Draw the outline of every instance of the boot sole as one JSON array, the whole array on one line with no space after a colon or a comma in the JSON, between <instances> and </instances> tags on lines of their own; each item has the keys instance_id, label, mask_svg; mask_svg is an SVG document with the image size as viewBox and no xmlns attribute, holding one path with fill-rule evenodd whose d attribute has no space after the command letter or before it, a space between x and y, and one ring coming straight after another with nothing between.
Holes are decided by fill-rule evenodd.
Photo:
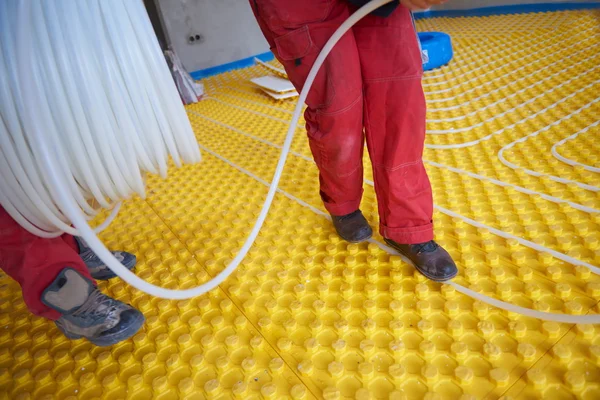
<instances>
[{"instance_id":1,"label":"boot sole","mask_svg":"<svg viewBox=\"0 0 600 400\"><path fill-rule=\"evenodd\" d=\"M416 270L424 276L429 279L436 282L445 282L450 280L457 276L458 272L458 270L456 270L454 274L448 277L441 278L432 276L426 272L422 270L412 261L408 255L407 255L402 251L396 247L386 239L385 242L396 251L403 256L409 261L411 265L413 265Z\"/></svg>"},{"instance_id":2,"label":"boot sole","mask_svg":"<svg viewBox=\"0 0 600 400\"><path fill-rule=\"evenodd\" d=\"M79 335L72 334L64 331L61 327L57 327L64 335L66 337L71 340L77 340L83 338L88 340L97 346L102 347L112 346L133 336L138 332L143 325L145 321L145 317L141 315L126 329L113 335L107 337L92 339L94 338L89 338Z\"/></svg>"},{"instance_id":3,"label":"boot sole","mask_svg":"<svg viewBox=\"0 0 600 400\"><path fill-rule=\"evenodd\" d=\"M444 278L441 278L433 277L427 273L418 268L415 264L411 262L417 271L427 278L433 281L438 282L445 282L450 280L457 276L458 272L457 270L452 276Z\"/></svg>"},{"instance_id":4,"label":"boot sole","mask_svg":"<svg viewBox=\"0 0 600 400\"><path fill-rule=\"evenodd\" d=\"M145 317L141 315L127 328L122 331L107 337L97 338L94 339L90 338L88 340L97 346L101 347L105 347L114 345L130 338L136 334L140 329L143 325L145 321Z\"/></svg>"}]
</instances>

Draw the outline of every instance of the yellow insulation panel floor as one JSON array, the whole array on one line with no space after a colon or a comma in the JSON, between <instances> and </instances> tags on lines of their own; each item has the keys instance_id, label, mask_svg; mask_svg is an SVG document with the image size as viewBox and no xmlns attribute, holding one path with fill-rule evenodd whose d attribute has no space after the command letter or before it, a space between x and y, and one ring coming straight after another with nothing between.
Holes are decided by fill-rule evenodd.
<instances>
[{"instance_id":1,"label":"yellow insulation panel floor","mask_svg":"<svg viewBox=\"0 0 600 400\"><path fill-rule=\"evenodd\" d=\"M0 276L0 398L211 399L485 399L600 399L600 327L545 322L496 309L457 292L454 287L426 280L400 259L384 250L378 235L370 243L348 244L337 238L319 199L317 173L300 123L277 197L259 238L238 271L219 288L200 298L180 302L150 298L116 279L100 286L107 293L136 306L148 317L145 327L133 339L110 348L98 348L83 340L69 342L50 322L28 315L16 282ZM428 101L428 137L424 157L435 192L436 239L447 248L460 266L456 283L504 301L541 311L582 315L599 313L600 278L589 270L600 265L600 125L600 13L594 10L465 18L438 18L417 21L419 30L444 31L452 35L456 56L449 66L425 73L424 87ZM222 270L240 248L264 201L295 101L272 101L247 81L268 72L259 66L204 79L209 98L187 109L205 158L201 164L171 170L167 181L151 177L146 201L132 199L102 237L108 246L134 252L139 258L138 275L154 284L183 289L202 283ZM366 168L363 210L374 227L378 223L370 168Z\"/></svg>"}]
</instances>

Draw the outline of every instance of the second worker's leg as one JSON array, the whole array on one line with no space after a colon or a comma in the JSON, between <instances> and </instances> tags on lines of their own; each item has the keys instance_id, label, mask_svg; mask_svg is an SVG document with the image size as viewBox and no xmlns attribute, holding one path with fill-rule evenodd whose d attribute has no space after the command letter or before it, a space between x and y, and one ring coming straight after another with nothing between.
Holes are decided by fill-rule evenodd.
<instances>
[{"instance_id":1,"label":"second worker's leg","mask_svg":"<svg viewBox=\"0 0 600 400\"><path fill-rule=\"evenodd\" d=\"M433 240L433 203L431 186L422 159L425 136L426 110L425 99L421 83L422 72L422 61L416 33L409 10L400 5L388 18L369 15L353 28L360 56L365 92L365 130L372 164L380 218L380 231L387 243L411 260L419 271L432 280L443 281L456 276L457 269L449 254Z\"/></svg>"},{"instance_id":2,"label":"second worker's leg","mask_svg":"<svg viewBox=\"0 0 600 400\"><path fill-rule=\"evenodd\" d=\"M144 321L143 315L133 307L103 294L97 289L89 267L80 256L72 237L65 235L55 238L41 238L33 235L20 226L4 209L0 206L0 268L20 284L24 300L28 308L33 314L50 319L55 320L56 326L68 337L74 339L83 337L100 346L112 345L133 336L141 327Z\"/></svg>"}]
</instances>

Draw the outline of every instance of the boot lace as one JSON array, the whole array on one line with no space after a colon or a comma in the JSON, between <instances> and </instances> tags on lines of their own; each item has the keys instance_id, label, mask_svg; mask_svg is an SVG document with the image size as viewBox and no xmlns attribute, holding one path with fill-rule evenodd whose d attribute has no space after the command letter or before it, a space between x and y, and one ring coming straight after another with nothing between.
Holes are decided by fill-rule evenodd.
<instances>
[{"instance_id":1,"label":"boot lace","mask_svg":"<svg viewBox=\"0 0 600 400\"><path fill-rule=\"evenodd\" d=\"M87 300L76 310L70 315L73 317L96 320L100 318L105 319L117 309L115 302L113 299L103 294L98 290L96 289L89 295Z\"/></svg>"},{"instance_id":2,"label":"boot lace","mask_svg":"<svg viewBox=\"0 0 600 400\"><path fill-rule=\"evenodd\" d=\"M432 240L427 242L413 245L414 250L418 253L427 253L435 251L440 246L434 241Z\"/></svg>"}]
</instances>

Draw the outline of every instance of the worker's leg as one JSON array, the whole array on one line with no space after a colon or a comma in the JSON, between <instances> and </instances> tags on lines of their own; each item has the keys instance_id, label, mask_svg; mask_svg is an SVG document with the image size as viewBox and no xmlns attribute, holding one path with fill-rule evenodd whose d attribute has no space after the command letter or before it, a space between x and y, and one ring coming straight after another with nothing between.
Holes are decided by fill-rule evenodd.
<instances>
[{"instance_id":1,"label":"worker's leg","mask_svg":"<svg viewBox=\"0 0 600 400\"><path fill-rule=\"evenodd\" d=\"M76 238L74 236L67 234L63 234L61 237L66 244L76 252L79 253L80 251Z\"/></svg>"},{"instance_id":2,"label":"worker's leg","mask_svg":"<svg viewBox=\"0 0 600 400\"><path fill-rule=\"evenodd\" d=\"M365 128L370 156L373 164L375 186L379 207L381 235L401 243L422 243L433 239L432 209L432 190L422 160L425 135L425 122L426 104L421 84L422 66L420 52L410 13L405 7L398 7L389 17L385 18L368 15L354 27L354 31L360 55L365 93Z\"/></svg>"},{"instance_id":3,"label":"worker's leg","mask_svg":"<svg viewBox=\"0 0 600 400\"><path fill-rule=\"evenodd\" d=\"M405 7L400 6L387 18L369 15L353 28L360 57L365 94L364 109L365 131L372 164L380 218L380 232L387 242L412 260L418 270L433 280L446 280L456 275L456 266L447 252L433 241L433 203L431 186L422 159L425 138L426 106L421 80L423 71L421 53L411 14Z\"/></svg>"},{"instance_id":4,"label":"worker's leg","mask_svg":"<svg viewBox=\"0 0 600 400\"><path fill-rule=\"evenodd\" d=\"M85 264L73 247L73 237L59 237L51 239L39 238L24 229L0 206L0 268L20 284L26 305L33 314L55 320L60 317L60 313L44 304L41 300L42 293L53 281L61 271L67 267L75 270L88 279L92 279Z\"/></svg>"},{"instance_id":5,"label":"worker's leg","mask_svg":"<svg viewBox=\"0 0 600 400\"><path fill-rule=\"evenodd\" d=\"M362 154L364 145L363 130L363 111L362 86L358 54L353 35L350 31L337 44L318 73L306 101L308 107L305 113L306 127L313 156L319 168L321 195L327 209L333 216L341 216L357 211L361 200L363 175ZM336 29L349 15L347 2L340 0L311 0L299 1L277 0L249 0L255 15L264 34L277 58L283 65L294 86L300 91L312 66L323 46Z\"/></svg>"},{"instance_id":6,"label":"worker's leg","mask_svg":"<svg viewBox=\"0 0 600 400\"><path fill-rule=\"evenodd\" d=\"M132 336L139 330L144 321L143 315L137 310L129 305L104 295L98 290L90 272L90 268L81 257L82 245L73 237L66 235L52 239L40 238L28 232L15 222L4 209L0 206L0 267L21 285L24 300L32 314L55 320L57 327L69 338L76 339L84 337L100 347L115 344ZM102 269L96 268L96 272L100 273Z\"/></svg>"}]
</instances>

